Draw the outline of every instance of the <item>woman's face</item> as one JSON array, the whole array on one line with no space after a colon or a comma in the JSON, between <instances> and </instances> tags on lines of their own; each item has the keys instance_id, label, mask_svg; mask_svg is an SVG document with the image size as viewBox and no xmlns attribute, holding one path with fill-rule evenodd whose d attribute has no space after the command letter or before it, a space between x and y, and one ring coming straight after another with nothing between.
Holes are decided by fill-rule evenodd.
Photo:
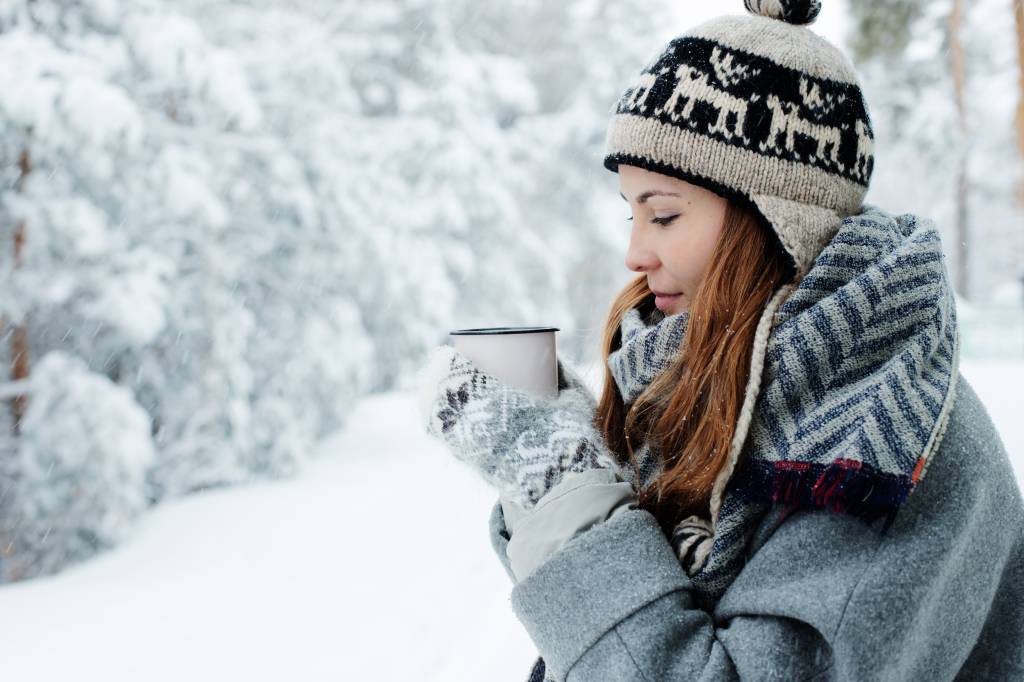
<instances>
[{"instance_id":1,"label":"woman's face","mask_svg":"<svg viewBox=\"0 0 1024 682\"><path fill-rule=\"evenodd\" d=\"M656 297L656 306L669 316L688 309L708 266L722 229L727 205L726 199L706 189L682 180L621 163L618 172L621 193L632 209L632 224L630 242L624 263L630 270L647 273L647 286L655 293L678 294L672 297Z\"/></svg>"}]
</instances>

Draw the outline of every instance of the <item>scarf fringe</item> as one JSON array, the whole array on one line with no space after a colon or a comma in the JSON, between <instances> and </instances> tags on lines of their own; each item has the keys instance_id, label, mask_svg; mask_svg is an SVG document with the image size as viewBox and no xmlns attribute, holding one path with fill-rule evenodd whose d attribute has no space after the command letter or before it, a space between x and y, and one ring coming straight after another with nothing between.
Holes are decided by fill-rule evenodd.
<instances>
[{"instance_id":1,"label":"scarf fringe","mask_svg":"<svg viewBox=\"0 0 1024 682\"><path fill-rule=\"evenodd\" d=\"M916 485L909 476L887 474L857 460L841 458L827 465L793 461L768 462L756 460L749 461L729 487L748 500L783 503L784 509L779 522L798 509L824 509L849 515L861 520L869 525L879 518L886 518L881 532L885 536L900 509Z\"/></svg>"}]
</instances>

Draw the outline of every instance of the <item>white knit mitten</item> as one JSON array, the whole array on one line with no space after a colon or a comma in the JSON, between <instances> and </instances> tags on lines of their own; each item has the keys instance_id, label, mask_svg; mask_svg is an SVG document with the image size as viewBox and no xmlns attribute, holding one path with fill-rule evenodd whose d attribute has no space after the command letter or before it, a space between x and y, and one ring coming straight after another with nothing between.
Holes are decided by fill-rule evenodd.
<instances>
[{"instance_id":1,"label":"white knit mitten","mask_svg":"<svg viewBox=\"0 0 1024 682\"><path fill-rule=\"evenodd\" d=\"M470 359L450 346L439 346L420 377L419 407L427 432L445 442L457 459L473 467L504 496L526 508L532 508L540 498L560 481L564 472L601 468L619 469L616 461L593 424L597 403L579 376L559 359L557 363L559 392L556 397L541 397L512 387L479 369Z\"/></svg>"}]
</instances>

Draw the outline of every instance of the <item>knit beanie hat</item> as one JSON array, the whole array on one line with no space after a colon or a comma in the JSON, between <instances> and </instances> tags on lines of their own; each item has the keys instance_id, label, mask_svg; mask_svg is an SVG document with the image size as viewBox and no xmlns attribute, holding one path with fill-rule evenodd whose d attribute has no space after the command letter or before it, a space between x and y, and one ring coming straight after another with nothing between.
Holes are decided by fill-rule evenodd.
<instances>
[{"instance_id":1,"label":"knit beanie hat","mask_svg":"<svg viewBox=\"0 0 1024 682\"><path fill-rule=\"evenodd\" d=\"M873 132L854 66L836 47L807 28L820 11L820 0L744 0L750 15L728 15L714 18L677 37L647 65L611 109L612 116L606 138L605 168L617 172L620 163L683 179L750 208L770 225L794 261L797 282L804 277L817 255L836 233L842 219L859 211L868 188L873 165Z\"/></svg>"}]
</instances>

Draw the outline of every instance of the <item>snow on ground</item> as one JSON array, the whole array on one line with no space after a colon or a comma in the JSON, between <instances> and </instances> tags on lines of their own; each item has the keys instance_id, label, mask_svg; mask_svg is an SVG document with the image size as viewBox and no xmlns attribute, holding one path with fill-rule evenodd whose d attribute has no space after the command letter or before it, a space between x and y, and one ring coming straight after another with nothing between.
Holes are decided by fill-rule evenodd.
<instances>
[{"instance_id":1,"label":"snow on ground","mask_svg":"<svg viewBox=\"0 0 1024 682\"><path fill-rule=\"evenodd\" d=\"M323 443L321 455L296 479L209 492L166 503L146 515L132 539L116 549L55 576L0 588L0 638L4 680L42 682L73 679L109 682L334 680L401 681L524 681L536 651L510 608L511 581L493 554L487 535L487 517L497 496L470 470L419 429L413 393L400 391L363 400L346 430ZM986 404L1009 449L1019 480L1024 486L1024 427L1018 386L1024 385L1024 361L964 361L961 370Z\"/></svg>"}]
</instances>

